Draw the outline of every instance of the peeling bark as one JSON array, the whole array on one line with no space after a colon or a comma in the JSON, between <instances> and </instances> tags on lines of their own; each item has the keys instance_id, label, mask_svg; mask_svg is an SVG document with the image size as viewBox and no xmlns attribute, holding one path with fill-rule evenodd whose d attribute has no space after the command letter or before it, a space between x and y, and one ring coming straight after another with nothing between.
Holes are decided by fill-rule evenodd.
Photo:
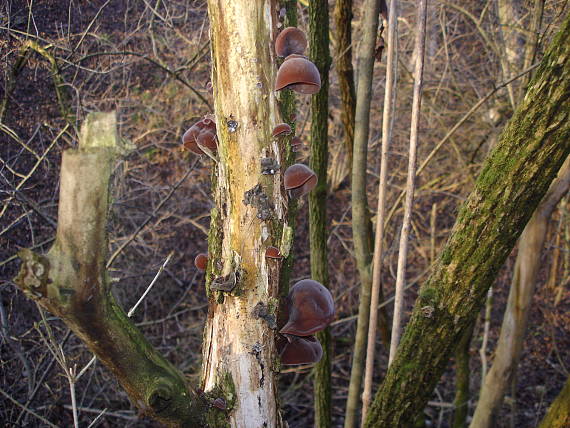
<instances>
[{"instance_id":1,"label":"peeling bark","mask_svg":"<svg viewBox=\"0 0 570 428\"><path fill-rule=\"evenodd\" d=\"M221 386L226 392L225 400L229 407L229 427L271 427L282 426L277 402L276 379L278 363L275 359L275 327L253 309L261 303L270 315L277 316L280 262L265 258L265 247L270 246L280 247L282 252L290 250L281 245L281 231L286 229L287 201L281 191L282 171L272 175L261 175L260 160L269 156L284 166L285 153L283 144L271 141L271 131L278 121L278 108L273 85L277 62L273 52L273 43L276 27L277 3L267 0L239 0L231 2L208 0L211 34L215 111L219 143L218 148L219 159L214 174L214 205L209 240L210 256L207 279L210 304L204 335L203 352L202 384L206 393ZM214 279L236 274L236 285L230 292L212 290ZM266 203L262 211L258 204L244 204L245 195L257 186L256 195ZM228 127L228 121L235 121L238 126Z\"/></svg>"}]
</instances>

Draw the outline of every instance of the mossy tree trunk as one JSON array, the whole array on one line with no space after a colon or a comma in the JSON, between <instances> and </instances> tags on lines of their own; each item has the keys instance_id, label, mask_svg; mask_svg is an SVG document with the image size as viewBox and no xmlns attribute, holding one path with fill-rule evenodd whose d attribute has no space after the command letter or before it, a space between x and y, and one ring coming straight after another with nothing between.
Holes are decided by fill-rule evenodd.
<instances>
[{"instance_id":1,"label":"mossy tree trunk","mask_svg":"<svg viewBox=\"0 0 570 428\"><path fill-rule=\"evenodd\" d=\"M366 422L366 426L409 426L425 406L457 343L482 306L487 291L524 228L570 151L570 17L568 17L545 55L525 96L484 165L473 191L461 209L450 237L431 275L421 289L409 323L394 360L376 396Z\"/></svg>"},{"instance_id":2,"label":"mossy tree trunk","mask_svg":"<svg viewBox=\"0 0 570 428\"><path fill-rule=\"evenodd\" d=\"M282 169L271 175L261 175L261 158L272 157L280 166L284 164L283 144L272 141L271 134L274 126L280 121L274 87L274 81L277 64L273 49L273 41L277 26L277 3L269 0L235 0L231 2L208 0L208 9L211 27L212 77L218 138L218 161L214 174L213 193L215 204L212 214L209 238L209 258L207 276L207 288L210 305L203 340L202 388L207 392L218 391L226 403L230 427L276 427L282 425L277 401L276 374L279 364L275 357L275 335L279 288L280 262L265 257L266 246L281 247L282 252L288 252L290 241L281 242L283 225L287 216L287 200L282 191ZM216 427L224 422L211 422Z\"/></svg>"},{"instance_id":3,"label":"mossy tree trunk","mask_svg":"<svg viewBox=\"0 0 570 428\"><path fill-rule=\"evenodd\" d=\"M310 246L311 278L328 287L327 232L327 212L326 208L327 198L328 131L328 102L329 72L331 61L329 50L329 23L328 2L324 0L312 0L309 4L309 56L320 72L321 80L321 90L311 98L311 135L310 140L311 152L310 167L317 174L318 184L309 195ZM315 366L314 389L315 427L326 428L331 427L331 349L330 330L327 328L316 335L323 348L323 357Z\"/></svg>"},{"instance_id":4,"label":"mossy tree trunk","mask_svg":"<svg viewBox=\"0 0 570 428\"><path fill-rule=\"evenodd\" d=\"M107 221L110 180L115 161L122 149L117 136L115 113L95 113L88 116L83 126L78 148L63 152L57 232L55 243L46 255L36 254L29 250L21 250L20 255L22 262L20 273L15 280L26 295L63 320L68 326L115 376L134 404L148 415L169 426L203 426L209 415L220 411L209 408L207 396L199 396L188 386L184 376L155 351L114 299L109 284L105 265L108 253Z\"/></svg>"}]
</instances>

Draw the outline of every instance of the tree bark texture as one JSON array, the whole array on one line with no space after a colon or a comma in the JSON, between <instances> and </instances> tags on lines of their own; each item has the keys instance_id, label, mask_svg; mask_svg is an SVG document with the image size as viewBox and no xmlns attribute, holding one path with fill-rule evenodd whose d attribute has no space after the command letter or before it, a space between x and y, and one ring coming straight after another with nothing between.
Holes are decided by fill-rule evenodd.
<instances>
[{"instance_id":1,"label":"tree bark texture","mask_svg":"<svg viewBox=\"0 0 570 428\"><path fill-rule=\"evenodd\" d=\"M316 186L309 194L310 253L311 273L311 278L328 287L327 230L327 176L328 154L328 101L329 71L331 63L329 48L329 23L328 2L324 0L314 0L309 3L309 57L318 68L321 78L321 88L319 92L311 97L311 152L310 167L317 174L318 182ZM331 398L331 349L330 330L327 328L316 335L323 348L323 355L320 361L315 365L314 390L315 427L322 428L330 428L332 413Z\"/></svg>"},{"instance_id":2,"label":"tree bark texture","mask_svg":"<svg viewBox=\"0 0 570 428\"><path fill-rule=\"evenodd\" d=\"M539 428L564 428L570 426L570 378L568 378L563 388L549 408L546 415L540 423Z\"/></svg>"},{"instance_id":3,"label":"tree bark texture","mask_svg":"<svg viewBox=\"0 0 570 428\"><path fill-rule=\"evenodd\" d=\"M353 4L353 0L336 0L333 14L336 28L336 68L337 72L341 103L341 120L344 130L344 142L349 172L352 167L352 160L355 118L356 96L356 92L354 80L354 70L352 62L352 41L351 24L353 15L352 10Z\"/></svg>"},{"instance_id":4,"label":"tree bark texture","mask_svg":"<svg viewBox=\"0 0 570 428\"><path fill-rule=\"evenodd\" d=\"M372 273L372 238L373 234L369 214L366 187L367 152L369 133L369 123L374 61L374 55L379 19L379 2L375 0L367 0L362 5L364 13L364 18L362 22L362 39L358 53L358 88L355 115L355 126L352 177L352 228L355 253L360 282L361 282L356 335L355 339L349 388L345 414L344 428L354 428L357 424L362 382L365 361L370 308Z\"/></svg>"},{"instance_id":5,"label":"tree bark texture","mask_svg":"<svg viewBox=\"0 0 570 428\"><path fill-rule=\"evenodd\" d=\"M36 254L29 250L22 250L20 254L22 261L21 270L15 281L29 297L60 318L79 336L97 357L115 376L133 403L146 414L169 426L204 426L207 416L208 402L204 396L198 396L187 384L184 376L155 351L114 299L109 284L105 266L108 253L107 223L110 179L116 158L120 150L116 129L115 113L95 113L88 116L83 126L78 149L68 149L63 153L57 230L55 243L46 255Z\"/></svg>"},{"instance_id":6,"label":"tree bark texture","mask_svg":"<svg viewBox=\"0 0 570 428\"><path fill-rule=\"evenodd\" d=\"M289 148L284 156L286 160L281 167L283 172L289 166L295 163L296 155L290 148L290 142L296 130L296 97L294 91L285 90L280 92L279 99L279 105L282 121L289 124L294 132L288 137L284 137ZM294 262L294 253L290 252L283 260L280 277L279 297L284 300L288 294L290 277ZM283 23L283 28L290 27L296 27L298 22L297 11L297 0L286 0L282 4L286 11ZM290 200L289 202L287 223L290 227L290 235L294 237L298 207L297 200ZM279 320L279 326L287 321L281 319L282 315Z\"/></svg>"},{"instance_id":7,"label":"tree bark texture","mask_svg":"<svg viewBox=\"0 0 570 428\"><path fill-rule=\"evenodd\" d=\"M471 426L475 428L489 427L494 426L494 419L502 404L504 394L511 383L522 352L528 316L532 300L536 287L537 278L541 262L541 254L546 238L548 222L555 207L560 199L567 193L570 186L570 158L568 158L561 169L558 177L552 184L549 190L524 230L519 241L519 248L514 269L514 274L504 315L499 338L492 367L485 378Z\"/></svg>"},{"instance_id":8,"label":"tree bark texture","mask_svg":"<svg viewBox=\"0 0 570 428\"><path fill-rule=\"evenodd\" d=\"M570 151L570 17L568 17L544 57L526 95L484 165L472 193L462 207L450 237L431 275L421 289L409 323L394 360L370 410L365 426L408 426L425 406L458 340L480 310L488 289L535 209Z\"/></svg>"},{"instance_id":9,"label":"tree bark texture","mask_svg":"<svg viewBox=\"0 0 570 428\"><path fill-rule=\"evenodd\" d=\"M271 136L274 126L280 122L274 84L277 63L273 47L277 24L277 3L269 0L239 0L231 2L208 0L208 10L211 26L212 76L218 139L218 160L213 176L213 188L215 207L212 211L209 239L209 258L207 274L207 289L210 305L204 333L203 350L202 387L207 392L219 389L226 403L230 427L278 427L282 425L277 399L276 377L279 367L275 349L275 335L281 262L264 257L267 246L279 247L284 255L288 255L291 242L287 224L287 200L282 189L282 168L274 174L261 175L261 159L271 157L281 166L285 163L285 143L273 141Z\"/></svg>"},{"instance_id":10,"label":"tree bark texture","mask_svg":"<svg viewBox=\"0 0 570 428\"><path fill-rule=\"evenodd\" d=\"M459 342L455 351L455 361L456 365L455 374L455 387L456 391L454 401L453 428L462 428L466 427L469 410L468 401L469 403L470 365L470 346L475 323L472 323L466 330Z\"/></svg>"}]
</instances>

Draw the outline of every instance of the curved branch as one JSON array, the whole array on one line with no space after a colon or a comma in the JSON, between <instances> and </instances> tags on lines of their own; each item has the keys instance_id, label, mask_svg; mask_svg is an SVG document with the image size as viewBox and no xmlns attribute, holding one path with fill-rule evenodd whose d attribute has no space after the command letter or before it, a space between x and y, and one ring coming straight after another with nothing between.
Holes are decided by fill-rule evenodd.
<instances>
[{"instance_id":1,"label":"curved branch","mask_svg":"<svg viewBox=\"0 0 570 428\"><path fill-rule=\"evenodd\" d=\"M156 351L132 322L113 297L109 286L105 264L108 245L106 228L108 209L110 179L115 159L122 150L116 131L116 118L114 113L95 113L88 116L82 129L79 148L65 151L62 158L60 196L57 232L55 243L46 255L39 255L26 248L19 253L22 263L20 271L15 281L26 295L60 318L77 334L104 365L111 370L136 406L150 416L170 426L203 426L209 405L205 398L196 394L188 385L183 375Z\"/></svg>"}]
</instances>

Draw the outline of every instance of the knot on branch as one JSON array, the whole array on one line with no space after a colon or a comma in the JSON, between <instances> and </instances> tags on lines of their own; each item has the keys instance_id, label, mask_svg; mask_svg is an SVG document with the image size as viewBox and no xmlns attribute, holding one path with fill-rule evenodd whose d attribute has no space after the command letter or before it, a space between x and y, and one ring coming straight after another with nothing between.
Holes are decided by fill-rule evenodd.
<instances>
[{"instance_id":1,"label":"knot on branch","mask_svg":"<svg viewBox=\"0 0 570 428\"><path fill-rule=\"evenodd\" d=\"M14 278L14 282L28 295L32 298L36 298L47 297L47 285L49 281L48 275L50 266L49 261L46 257L37 254L28 249L23 249L18 254L22 262L18 275Z\"/></svg>"},{"instance_id":2,"label":"knot on branch","mask_svg":"<svg viewBox=\"0 0 570 428\"><path fill-rule=\"evenodd\" d=\"M171 389L164 385L158 387L151 392L148 399L148 403L154 412L159 413L163 412L167 408L169 407L171 403L173 398Z\"/></svg>"}]
</instances>

